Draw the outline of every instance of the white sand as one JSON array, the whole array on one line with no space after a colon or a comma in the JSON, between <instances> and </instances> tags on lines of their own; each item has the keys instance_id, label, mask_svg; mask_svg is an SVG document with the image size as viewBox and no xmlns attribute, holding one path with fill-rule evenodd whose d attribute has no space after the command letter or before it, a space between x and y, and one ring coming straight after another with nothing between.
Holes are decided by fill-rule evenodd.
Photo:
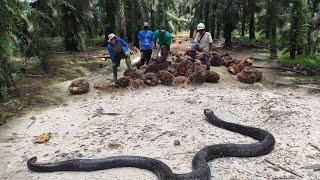
<instances>
[{"instance_id":1,"label":"white sand","mask_svg":"<svg viewBox=\"0 0 320 180\"><path fill-rule=\"evenodd\" d=\"M115 94L102 94L93 90L87 95L72 97L66 104L36 112L11 122L0 128L0 179L117 179L121 180L144 179L157 179L151 173L136 169L118 169L87 173L74 172L42 173L32 173L27 169L26 160L37 155L40 162L49 162L65 160L69 158L98 158L119 155L136 155L156 158L165 162L177 173L185 173L190 171L192 159L196 151L208 145L222 143L240 143L253 142L252 139L211 126L205 120L203 113L204 108L212 108L217 115L225 120L238 123L262 128L271 132L275 136L277 143L274 151L267 156L255 158L228 158L215 160L210 163L213 179L293 179L298 177L272 166L263 160L267 159L293 171L307 179L320 179L320 172L317 168L320 164L320 152L309 144L320 147L320 117L319 113L320 105L320 97L297 89L266 89L262 84L250 85L241 84L233 80L234 77L224 74L220 83L198 87L176 88L159 86L142 90ZM34 136L51 131L54 137L46 144L33 144ZM119 117L105 115L95 116L97 110L102 108L105 113L111 112L120 113ZM174 147L174 140L181 141L181 146ZM121 145L115 149L109 146L113 143ZM32 122L31 116L36 118L35 123L26 129ZM232 86L228 81L234 81Z\"/></svg>"},{"instance_id":2,"label":"white sand","mask_svg":"<svg viewBox=\"0 0 320 180\"><path fill-rule=\"evenodd\" d=\"M52 92L66 98L66 104L31 113L24 117L14 120L0 128L0 179L68 179L72 180L103 179L133 180L156 179L154 175L146 171L129 168L117 169L87 173L76 172L42 173L33 173L28 170L26 164L27 159L37 155L40 162L52 162L75 158L99 158L120 155L136 155L156 158L165 162L177 173L191 172L191 162L195 152L208 145L223 143L247 143L254 142L252 139L214 127L207 123L203 114L204 108L211 108L218 116L227 121L258 127L269 131L275 136L277 143L274 151L267 156L255 158L228 158L215 160L210 163L213 179L298 179L300 178L265 162L266 159L296 173L306 179L320 179L320 151L312 146L320 147L320 94L310 94L303 90L298 89L274 88L266 88L263 84L247 85L237 82L236 77L229 74L224 66L212 69L221 75L221 80L219 84L209 84L199 87L176 88L160 86L137 91L113 94L100 93L93 90L88 94L81 96L68 96L66 90L70 82L60 83ZM54 137L46 144L33 144L34 136L51 131ZM94 73L87 77L92 83L112 78L100 73ZM182 37L183 44L174 46L183 50L190 45L185 41L187 34ZM98 109L106 113L119 113L119 116L97 115ZM174 146L174 140L180 140L181 146ZM264 80L268 81L272 77L264 73ZM111 144L120 144L117 148Z\"/></svg>"}]
</instances>

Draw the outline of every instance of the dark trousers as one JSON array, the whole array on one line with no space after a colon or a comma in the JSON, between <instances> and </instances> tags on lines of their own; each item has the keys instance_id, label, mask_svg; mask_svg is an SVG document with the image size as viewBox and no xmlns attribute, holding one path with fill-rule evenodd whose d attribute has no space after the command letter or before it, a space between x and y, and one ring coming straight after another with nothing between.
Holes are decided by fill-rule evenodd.
<instances>
[{"instance_id":1,"label":"dark trousers","mask_svg":"<svg viewBox=\"0 0 320 180\"><path fill-rule=\"evenodd\" d=\"M126 63L128 69L131 69L131 63L130 56L126 56L124 52L120 52L122 53L116 53L115 59L115 63L114 61L112 67L113 69L114 79L117 79L117 69L120 65L121 61L121 59L125 59Z\"/></svg>"},{"instance_id":2,"label":"dark trousers","mask_svg":"<svg viewBox=\"0 0 320 180\"><path fill-rule=\"evenodd\" d=\"M210 70L211 63L210 65L210 59L209 55L205 54L203 55L204 59L204 62L201 62L206 65L208 71L209 70ZM191 49L195 51L202 52L202 49L199 49L199 46L195 44L193 44L191 48Z\"/></svg>"},{"instance_id":3,"label":"dark trousers","mask_svg":"<svg viewBox=\"0 0 320 180\"><path fill-rule=\"evenodd\" d=\"M113 62L113 67L112 65L113 69L114 70L118 70L116 69L120 66L121 60L121 59L125 58L125 55L122 51L121 53L117 53L115 57L115 62Z\"/></svg>"},{"instance_id":4,"label":"dark trousers","mask_svg":"<svg viewBox=\"0 0 320 180\"><path fill-rule=\"evenodd\" d=\"M146 62L147 66L150 62L150 61L152 54L152 49L148 50L143 50L141 51L142 55L141 60L139 64L136 66L139 68L145 64Z\"/></svg>"}]
</instances>

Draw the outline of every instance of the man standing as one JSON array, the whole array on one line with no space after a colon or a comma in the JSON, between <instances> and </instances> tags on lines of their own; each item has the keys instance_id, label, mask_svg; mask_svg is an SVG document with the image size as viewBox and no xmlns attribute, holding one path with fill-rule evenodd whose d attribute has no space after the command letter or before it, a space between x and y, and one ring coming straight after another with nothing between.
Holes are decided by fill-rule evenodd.
<instances>
[{"instance_id":1,"label":"man standing","mask_svg":"<svg viewBox=\"0 0 320 180\"><path fill-rule=\"evenodd\" d=\"M172 41L172 36L170 32L166 31L166 29L163 25L161 28L154 33L153 41L153 45L152 60L157 60L160 50L161 52L161 56L167 57L168 53L170 53ZM170 59L169 57L168 59Z\"/></svg>"},{"instance_id":2,"label":"man standing","mask_svg":"<svg viewBox=\"0 0 320 180\"><path fill-rule=\"evenodd\" d=\"M138 68L139 68L146 63L148 65L150 61L152 53L152 48L153 32L149 30L149 26L148 22L145 22L144 24L144 28L143 30L139 32L139 37L140 47L140 51L142 55L141 62L142 63L138 64Z\"/></svg>"},{"instance_id":3,"label":"man standing","mask_svg":"<svg viewBox=\"0 0 320 180\"><path fill-rule=\"evenodd\" d=\"M202 52L203 52L204 63L206 66L208 71L209 69L210 71L210 60L209 62L210 53L212 49L213 40L212 39L211 33L205 31L206 26L202 23L199 23L197 27L197 32L193 43L191 49L195 51Z\"/></svg>"},{"instance_id":4,"label":"man standing","mask_svg":"<svg viewBox=\"0 0 320 180\"><path fill-rule=\"evenodd\" d=\"M128 43L122 39L117 37L114 33L108 35L108 43L107 48L109 52L113 65L112 67L113 69L114 80L116 81L117 79L117 69L120 65L121 59L125 59L126 64L128 69L132 69L131 68L130 52Z\"/></svg>"}]
</instances>

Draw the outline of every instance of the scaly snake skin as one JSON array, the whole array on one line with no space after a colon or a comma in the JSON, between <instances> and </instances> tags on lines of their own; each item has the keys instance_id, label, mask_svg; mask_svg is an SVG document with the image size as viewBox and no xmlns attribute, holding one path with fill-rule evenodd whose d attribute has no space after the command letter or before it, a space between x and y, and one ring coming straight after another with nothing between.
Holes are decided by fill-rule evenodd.
<instances>
[{"instance_id":1,"label":"scaly snake skin","mask_svg":"<svg viewBox=\"0 0 320 180\"><path fill-rule=\"evenodd\" d=\"M269 153L273 150L275 143L275 139L273 135L264 130L252 127L226 122L215 116L212 110L207 109L203 111L207 117L207 121L213 125L223 129L238 133L250 137L259 141L260 142L249 144L220 144L208 146L200 150L193 159L192 163L193 171L186 174L176 174L164 163L155 159L145 157L133 156L118 156L99 159L78 159L65 161L61 162L40 164L36 162L38 158L34 157L28 160L27 165L30 170L36 172L46 172L69 171L83 171L85 172L102 170L125 167L131 167L148 170L155 174L160 180L211 180L211 173L210 168L207 162L217 158L230 157L256 157L265 155Z\"/></svg>"}]
</instances>

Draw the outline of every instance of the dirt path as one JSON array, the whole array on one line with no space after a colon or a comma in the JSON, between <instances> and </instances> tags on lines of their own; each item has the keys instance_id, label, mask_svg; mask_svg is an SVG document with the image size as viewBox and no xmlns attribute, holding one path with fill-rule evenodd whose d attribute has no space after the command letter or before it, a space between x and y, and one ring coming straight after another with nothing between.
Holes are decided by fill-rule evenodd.
<instances>
[{"instance_id":1,"label":"dirt path","mask_svg":"<svg viewBox=\"0 0 320 180\"><path fill-rule=\"evenodd\" d=\"M140 170L127 168L88 173L67 173L63 172L46 174L40 173L33 173L27 170L26 163L27 159L33 156L38 156L40 162L49 162L77 158L98 158L117 155L138 155L156 158L166 162L176 173L183 173L190 172L192 158L197 150L208 145L222 143L245 143L254 141L249 138L214 127L205 122L203 109L210 108L214 110L216 114L227 121L259 127L268 130L275 136L277 143L274 151L267 156L255 158L226 158L210 162L213 179L300 179L298 177L264 161L268 160L286 169L294 172L305 179L320 179L320 151L315 148L320 146L320 114L320 97L315 94L311 94L301 89L271 88L261 83L253 85L248 85L237 82L235 77L227 73L225 67L213 67L221 76L221 83L213 85L209 84L199 87L176 88L160 86L137 91L131 91L114 94L104 94L94 90L83 96L69 96L65 104L40 111L33 112L26 116L15 120L0 128L0 179L117 179L121 180L144 179L157 179L151 173ZM47 144L33 144L34 136L47 132L51 132L53 136ZM110 78L101 73L96 73L87 78L92 82L98 82ZM69 82L65 82L56 87L62 93L66 94L65 89ZM120 114L115 116L104 115L97 112L114 113ZM179 140L182 146L174 146L174 140Z\"/></svg>"}]
</instances>

